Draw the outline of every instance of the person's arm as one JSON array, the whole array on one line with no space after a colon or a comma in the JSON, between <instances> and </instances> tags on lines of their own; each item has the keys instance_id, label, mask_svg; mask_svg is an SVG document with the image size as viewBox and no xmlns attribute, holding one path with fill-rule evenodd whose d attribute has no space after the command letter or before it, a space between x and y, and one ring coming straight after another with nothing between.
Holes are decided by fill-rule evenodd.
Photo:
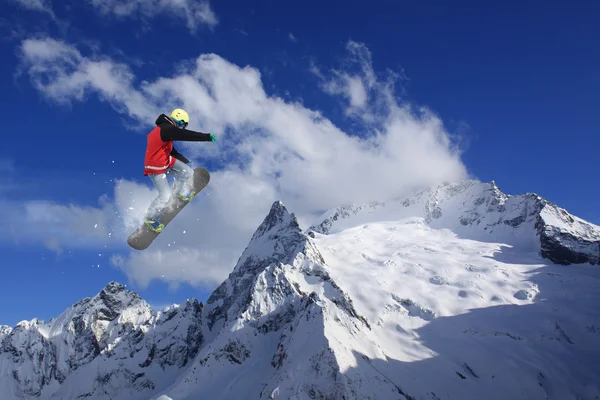
<instances>
[{"instance_id":1,"label":"person's arm","mask_svg":"<svg viewBox=\"0 0 600 400\"><path fill-rule=\"evenodd\" d=\"M186 129L180 129L170 124L166 124L161 127L161 139L166 142L169 141L212 141L211 134L207 133L198 132Z\"/></svg>"},{"instance_id":2,"label":"person's arm","mask_svg":"<svg viewBox=\"0 0 600 400\"><path fill-rule=\"evenodd\" d=\"M170 155L179 160L185 163L185 164L189 164L190 162L190 160L189 160L175 149L175 147L173 147L171 152Z\"/></svg>"}]
</instances>

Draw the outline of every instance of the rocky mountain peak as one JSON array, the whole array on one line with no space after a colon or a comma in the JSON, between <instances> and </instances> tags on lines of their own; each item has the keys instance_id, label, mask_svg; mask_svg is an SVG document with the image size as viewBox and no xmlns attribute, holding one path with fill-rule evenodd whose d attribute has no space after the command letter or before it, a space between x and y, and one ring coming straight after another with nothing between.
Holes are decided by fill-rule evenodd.
<instances>
[{"instance_id":1,"label":"rocky mountain peak","mask_svg":"<svg viewBox=\"0 0 600 400\"><path fill-rule=\"evenodd\" d=\"M101 293L114 295L123 292L127 290L125 286L125 285L119 283L114 281L110 281L105 287L101 292Z\"/></svg>"},{"instance_id":2,"label":"rocky mountain peak","mask_svg":"<svg viewBox=\"0 0 600 400\"><path fill-rule=\"evenodd\" d=\"M6 337L12 330L13 329L9 326L4 325L0 325L0 345L4 337Z\"/></svg>"},{"instance_id":3,"label":"rocky mountain peak","mask_svg":"<svg viewBox=\"0 0 600 400\"><path fill-rule=\"evenodd\" d=\"M103 288L92 302L97 304L100 306L98 316L105 319L110 320L115 318L128 308L137 305L145 305L145 303L137 293L127 290L125 286L116 282L111 282Z\"/></svg>"},{"instance_id":4,"label":"rocky mountain peak","mask_svg":"<svg viewBox=\"0 0 600 400\"><path fill-rule=\"evenodd\" d=\"M300 228L297 220L294 214L290 213L281 201L277 201L272 204L270 211L256 230L234 269L234 274L250 269L254 270L265 266L272 262L287 262L293 254L297 247L304 242L306 238Z\"/></svg>"},{"instance_id":5,"label":"rocky mountain peak","mask_svg":"<svg viewBox=\"0 0 600 400\"><path fill-rule=\"evenodd\" d=\"M251 241L261 238L267 235L272 239L275 234L282 232L294 233L295 232L300 232L300 228L297 220L294 214L289 212L281 201L275 201L272 206L268 214L255 232Z\"/></svg>"},{"instance_id":6,"label":"rocky mountain peak","mask_svg":"<svg viewBox=\"0 0 600 400\"><path fill-rule=\"evenodd\" d=\"M302 232L294 214L290 213L281 201L277 201L272 204L270 211L253 235L249 243L229 277L211 294L206 303L206 313L208 320L208 330L216 330L215 325L220 321L224 323L234 318L240 310L245 309L251 299L253 286L261 273L271 266L293 264L296 257L304 257L317 263L324 264L323 258L308 236Z\"/></svg>"}]
</instances>

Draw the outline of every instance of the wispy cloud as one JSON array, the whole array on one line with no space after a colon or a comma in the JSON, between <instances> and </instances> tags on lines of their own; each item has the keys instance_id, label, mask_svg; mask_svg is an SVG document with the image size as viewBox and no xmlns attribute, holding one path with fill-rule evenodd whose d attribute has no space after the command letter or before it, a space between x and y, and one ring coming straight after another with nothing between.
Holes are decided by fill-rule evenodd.
<instances>
[{"instance_id":1,"label":"wispy cloud","mask_svg":"<svg viewBox=\"0 0 600 400\"><path fill-rule=\"evenodd\" d=\"M187 27L192 31L196 31L200 25L204 25L212 28L218 24L218 18L211 8L209 1L205 0L86 0L90 3L102 14L118 17L145 18L147 19L167 15L173 17L185 19Z\"/></svg>"},{"instance_id":2,"label":"wispy cloud","mask_svg":"<svg viewBox=\"0 0 600 400\"><path fill-rule=\"evenodd\" d=\"M353 42L348 43L348 63L353 69L340 68L327 72L317 72L324 91L340 98L350 115L362 122L363 130L359 136L348 134L336 126L319 111L266 93L258 70L249 66L240 67L214 54L201 54L194 64L172 76L159 77L134 86L135 78L128 67L107 58L86 56L71 45L51 39L23 41L21 56L25 70L40 93L56 101L84 101L89 95L96 94L107 100L118 112L133 117L149 128L158 113L168 111L175 106L185 107L191 115L191 128L216 133L217 143L185 143L179 147L199 165L211 160L223 167L211 172L211 183L158 238L151 248L141 253L119 254L112 262L128 273L131 279L144 286L154 279L163 279L175 285L181 282L212 285L226 277L252 234L275 200L281 200L297 215L304 228L324 210L344 203L386 199L446 180L453 181L467 176L460 154L441 120L429 110L399 102L394 95L394 74L389 73L381 79L374 71L368 50L364 45ZM156 192L144 183L118 181L109 202L78 221L86 221L87 227L98 218L105 218L107 228L122 244L130 232L140 223L145 209ZM59 208L53 214L63 215L68 222L76 210Z\"/></svg>"},{"instance_id":3,"label":"wispy cloud","mask_svg":"<svg viewBox=\"0 0 600 400\"><path fill-rule=\"evenodd\" d=\"M101 16L115 18L128 18L137 19L147 22L159 16L166 16L173 18L184 20L187 28L192 32L196 32L200 26L206 26L212 29L220 22L215 13L211 8L209 0L85 0L88 4L96 9ZM53 9L51 0L9 0L29 10L42 12L48 14L56 23L65 28L66 24L58 20Z\"/></svg>"},{"instance_id":4,"label":"wispy cloud","mask_svg":"<svg viewBox=\"0 0 600 400\"><path fill-rule=\"evenodd\" d=\"M127 65L117 63L105 58L90 59L84 56L75 48L53 38L24 40L21 45L21 51L22 59L26 61L26 66L33 86L43 93L49 98L59 103L69 103L73 100L83 101L87 93L91 91L96 93L111 103L118 111L127 113L131 116L142 120L149 118L157 112L158 108L152 109L151 104L131 85L134 77Z\"/></svg>"},{"instance_id":5,"label":"wispy cloud","mask_svg":"<svg viewBox=\"0 0 600 400\"><path fill-rule=\"evenodd\" d=\"M183 247L176 249L134 253L128 258L115 254L111 259L111 263L125 272L134 283L142 287L146 287L152 279L160 279L169 283L170 289L176 289L182 281L194 286L204 286L212 288L219 285L226 275L222 265L222 255L215 251Z\"/></svg>"},{"instance_id":6,"label":"wispy cloud","mask_svg":"<svg viewBox=\"0 0 600 400\"><path fill-rule=\"evenodd\" d=\"M373 65L370 51L364 44L349 40L346 47L348 54L343 70L332 68L325 72L315 64L311 64L311 71L320 81L321 88L326 94L342 96L347 102L346 115L357 117L366 123L382 121L380 117L382 113L389 113L396 109L406 109L409 104L399 105L396 99L397 82L406 78L403 71L397 71L386 70L386 76L382 79L377 77Z\"/></svg>"},{"instance_id":7,"label":"wispy cloud","mask_svg":"<svg viewBox=\"0 0 600 400\"><path fill-rule=\"evenodd\" d=\"M291 41L296 42L299 40L293 35L294 34L290 32L288 36Z\"/></svg>"},{"instance_id":8,"label":"wispy cloud","mask_svg":"<svg viewBox=\"0 0 600 400\"><path fill-rule=\"evenodd\" d=\"M0 157L0 195L14 190L18 187L15 181L14 177L15 171L14 161L15 160L3 157Z\"/></svg>"},{"instance_id":9,"label":"wispy cloud","mask_svg":"<svg viewBox=\"0 0 600 400\"><path fill-rule=\"evenodd\" d=\"M48 0L11 0L18 4L27 9L38 11L49 14L52 18L56 18L52 9L51 2Z\"/></svg>"},{"instance_id":10,"label":"wispy cloud","mask_svg":"<svg viewBox=\"0 0 600 400\"><path fill-rule=\"evenodd\" d=\"M0 230L0 238L24 244L42 244L51 250L60 254L64 249L81 248L96 249L112 243L112 226L117 225L111 219L111 205L107 204L103 207L85 207L74 205L65 205L47 201L30 201L22 202L14 200L0 199L0 216L8 229Z\"/></svg>"}]
</instances>

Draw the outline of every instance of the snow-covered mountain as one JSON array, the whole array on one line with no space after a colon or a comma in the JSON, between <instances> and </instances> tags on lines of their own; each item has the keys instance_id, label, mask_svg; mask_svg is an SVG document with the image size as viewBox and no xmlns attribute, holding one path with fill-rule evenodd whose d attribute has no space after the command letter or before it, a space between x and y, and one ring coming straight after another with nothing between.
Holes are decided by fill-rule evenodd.
<instances>
[{"instance_id":1,"label":"snow-covered mountain","mask_svg":"<svg viewBox=\"0 0 600 400\"><path fill-rule=\"evenodd\" d=\"M230 274L203 304L194 300L156 313L137 295L114 281L93 298L84 299L48 323L36 320L0 328L0 385L3 399L152 399L156 400L239 399L600 399L600 270L597 265L600 228L575 217L535 195L506 196L493 184L465 182L426 191L406 199L344 207L330 211L305 232L281 202L275 202Z\"/></svg>"},{"instance_id":2,"label":"snow-covered mountain","mask_svg":"<svg viewBox=\"0 0 600 400\"><path fill-rule=\"evenodd\" d=\"M123 285L111 281L96 297L85 299L73 305L57 318L45 323L36 319L19 323L13 330L5 330L0 343L0 385L3 399L39 398L46 399L103 398L109 399L142 398L152 391L172 381L179 368L185 366L197 353L202 343L200 320L202 305L195 301L167 308L160 312L154 313L148 304L135 293L125 289Z\"/></svg>"},{"instance_id":3,"label":"snow-covered mountain","mask_svg":"<svg viewBox=\"0 0 600 400\"><path fill-rule=\"evenodd\" d=\"M600 264L600 227L572 215L565 210L533 193L515 196L506 195L493 183L483 183L475 181L465 181L458 184L444 184L432 189L428 189L408 198L398 199L386 203L372 202L367 204L343 206L327 212L318 223L311 227L312 231L326 234L365 222L395 220L408 217L422 217L430 227L437 229L449 229L462 237L481 241L505 243L524 251L539 252L542 256L555 263L562 264L583 263Z\"/></svg>"}]
</instances>

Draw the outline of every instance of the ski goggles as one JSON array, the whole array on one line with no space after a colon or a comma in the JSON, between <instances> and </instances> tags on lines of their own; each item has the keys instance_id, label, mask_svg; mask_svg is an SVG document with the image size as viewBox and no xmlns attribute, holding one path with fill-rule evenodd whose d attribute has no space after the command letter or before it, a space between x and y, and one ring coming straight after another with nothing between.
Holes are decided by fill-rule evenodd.
<instances>
[{"instance_id":1,"label":"ski goggles","mask_svg":"<svg viewBox=\"0 0 600 400\"><path fill-rule=\"evenodd\" d=\"M183 128L187 127L188 125L188 123L181 120L173 119L173 120L177 125L178 127Z\"/></svg>"}]
</instances>

